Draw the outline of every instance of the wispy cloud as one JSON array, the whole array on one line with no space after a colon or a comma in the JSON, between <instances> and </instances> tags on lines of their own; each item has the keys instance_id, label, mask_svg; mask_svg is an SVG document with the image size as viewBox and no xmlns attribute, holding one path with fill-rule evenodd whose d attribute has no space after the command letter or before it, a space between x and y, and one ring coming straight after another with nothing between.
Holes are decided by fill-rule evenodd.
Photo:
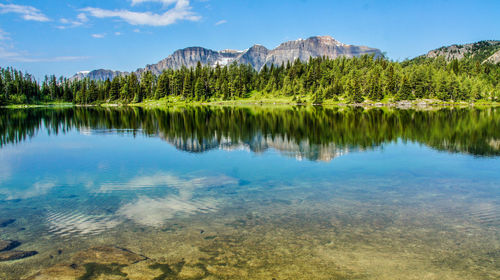
<instances>
[{"instance_id":1,"label":"wispy cloud","mask_svg":"<svg viewBox=\"0 0 500 280\"><path fill-rule=\"evenodd\" d=\"M0 29L0 60L3 60L13 62L52 62L75 61L88 59L88 57L80 56L62 56L43 58L38 57L34 57L25 51L19 51L15 50L14 45L10 42L10 34Z\"/></svg>"},{"instance_id":2,"label":"wispy cloud","mask_svg":"<svg viewBox=\"0 0 500 280\"><path fill-rule=\"evenodd\" d=\"M128 182L119 185L111 184L104 184L100 187L99 192L105 192L129 190L135 190L149 188L168 187L178 189L180 193L191 193L194 189L201 188L220 186L236 185L239 182L235 179L224 175L207 177L182 178L168 173L163 173L159 173L147 176L140 176L133 178Z\"/></svg>"},{"instance_id":3,"label":"wispy cloud","mask_svg":"<svg viewBox=\"0 0 500 280\"><path fill-rule=\"evenodd\" d=\"M147 0L133 0L133 5L145 2L161 2L167 5L174 4L175 2L175 6L165 12L160 14L149 12L136 12L128 10L108 10L99 8L89 7L83 9L80 11L84 12L93 17L100 18L118 18L134 25L165 26L170 25L182 20L196 21L200 19L200 16L191 11L189 0Z\"/></svg>"},{"instance_id":4,"label":"wispy cloud","mask_svg":"<svg viewBox=\"0 0 500 280\"><path fill-rule=\"evenodd\" d=\"M49 21L51 20L39 10L38 9L31 6L27 6L12 4L1 4L0 2L0 14L13 13L19 14L25 20L44 22Z\"/></svg>"},{"instance_id":5,"label":"wispy cloud","mask_svg":"<svg viewBox=\"0 0 500 280\"><path fill-rule=\"evenodd\" d=\"M105 36L105 34L92 34L91 36L94 38L101 39L99 38L104 38Z\"/></svg>"},{"instance_id":6,"label":"wispy cloud","mask_svg":"<svg viewBox=\"0 0 500 280\"><path fill-rule=\"evenodd\" d=\"M20 52L8 49L0 46L0 60L4 60L14 62L25 62L29 63L48 62L59 62L78 61L85 60L89 58L88 56L61 56L53 57L39 58L30 56L27 52Z\"/></svg>"},{"instance_id":7,"label":"wispy cloud","mask_svg":"<svg viewBox=\"0 0 500 280\"><path fill-rule=\"evenodd\" d=\"M216 26L221 25L227 23L227 20L221 20L215 23Z\"/></svg>"},{"instance_id":8,"label":"wispy cloud","mask_svg":"<svg viewBox=\"0 0 500 280\"><path fill-rule=\"evenodd\" d=\"M116 213L120 216L123 216L139 224L154 227L161 227L167 220L179 215L194 215L198 213L205 213L216 212L219 201L213 198L208 198L188 199L177 196L168 196L170 197L157 198L141 197L136 201L122 205Z\"/></svg>"},{"instance_id":9,"label":"wispy cloud","mask_svg":"<svg viewBox=\"0 0 500 280\"><path fill-rule=\"evenodd\" d=\"M7 200L21 199L25 199L39 196L47 194L52 188L56 186L55 182L49 181L42 181L40 182L35 182L32 186L25 189L14 189L16 190L8 189L0 189L0 194L5 195Z\"/></svg>"},{"instance_id":10,"label":"wispy cloud","mask_svg":"<svg viewBox=\"0 0 500 280\"><path fill-rule=\"evenodd\" d=\"M62 25L57 26L57 28L62 29L72 28L81 26L88 22L88 18L86 14L84 13L79 13L76 19L72 19L62 18L61 17L60 22Z\"/></svg>"},{"instance_id":11,"label":"wispy cloud","mask_svg":"<svg viewBox=\"0 0 500 280\"><path fill-rule=\"evenodd\" d=\"M10 40L10 38L9 33L6 32L1 29L0 30L0 41Z\"/></svg>"},{"instance_id":12,"label":"wispy cloud","mask_svg":"<svg viewBox=\"0 0 500 280\"><path fill-rule=\"evenodd\" d=\"M127 218L141 225L154 226L162 226L167 220L179 215L194 215L200 213L207 213L216 211L219 204L221 204L222 200L209 197L201 197L194 195L198 189L237 185L238 181L235 179L224 175L183 178L167 173L159 173L156 174L136 177L127 182L118 185L110 184L103 184L98 191L105 193L115 191L131 191L158 188L172 188L177 190L178 194L164 197L156 197L152 198L145 196L141 196L135 201L124 204L119 208L116 214Z\"/></svg>"}]
</instances>

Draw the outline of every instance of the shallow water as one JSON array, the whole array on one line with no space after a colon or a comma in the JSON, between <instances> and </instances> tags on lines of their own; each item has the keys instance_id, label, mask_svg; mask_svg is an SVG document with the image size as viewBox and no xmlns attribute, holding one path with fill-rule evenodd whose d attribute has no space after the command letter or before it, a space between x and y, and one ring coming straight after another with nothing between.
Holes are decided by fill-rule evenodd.
<instances>
[{"instance_id":1,"label":"shallow water","mask_svg":"<svg viewBox=\"0 0 500 280\"><path fill-rule=\"evenodd\" d=\"M0 214L0 240L19 240L22 244L15 250L38 251L37 255L18 260L0 262L0 279L54 279L60 277L87 279L280 279L499 279L500 272L500 108L423 110L283 107L174 107L164 109L117 108L1 109L0 114Z\"/></svg>"}]
</instances>

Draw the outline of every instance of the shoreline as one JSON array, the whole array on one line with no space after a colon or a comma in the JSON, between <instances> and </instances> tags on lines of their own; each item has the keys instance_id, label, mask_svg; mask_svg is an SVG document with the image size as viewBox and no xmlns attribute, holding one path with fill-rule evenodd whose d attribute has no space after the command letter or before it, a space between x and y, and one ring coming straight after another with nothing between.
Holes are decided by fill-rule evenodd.
<instances>
[{"instance_id":1,"label":"shoreline","mask_svg":"<svg viewBox=\"0 0 500 280\"><path fill-rule=\"evenodd\" d=\"M425 99L406 101L387 101L371 102L355 103L351 104L342 102L325 102L320 104L316 104L311 102L303 102L299 103L283 99L274 99L250 99L228 100L200 101L189 101L164 99L156 100L148 100L138 103L110 103L90 104L58 103L18 104L4 105L0 108L12 109L35 108L60 107L140 107L153 108L177 106L267 106L275 106L279 107L284 106L324 107L352 107L375 108L389 108L412 109L456 107L500 107L500 102L487 102L483 101L477 102L447 102L435 99Z\"/></svg>"}]
</instances>

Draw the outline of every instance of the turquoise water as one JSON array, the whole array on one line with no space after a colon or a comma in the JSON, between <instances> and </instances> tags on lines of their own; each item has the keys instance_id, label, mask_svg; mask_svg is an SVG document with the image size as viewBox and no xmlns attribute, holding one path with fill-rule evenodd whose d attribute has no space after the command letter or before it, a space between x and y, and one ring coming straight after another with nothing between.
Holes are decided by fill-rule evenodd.
<instances>
[{"instance_id":1,"label":"turquoise water","mask_svg":"<svg viewBox=\"0 0 500 280\"><path fill-rule=\"evenodd\" d=\"M0 221L16 220L0 228L0 240L17 240L22 243L16 250L37 251L37 255L17 260L0 262L0 278L60 279L103 277L107 279L154 279L164 274L173 279L497 279L500 275L500 111L494 108L478 109L405 110L238 107L176 107L164 109L121 108L3 109L0 125ZM118 247L145 257L143 261L129 263L117 257L111 260L87 253L97 246ZM120 273L92 270L89 264L123 264Z\"/></svg>"}]
</instances>

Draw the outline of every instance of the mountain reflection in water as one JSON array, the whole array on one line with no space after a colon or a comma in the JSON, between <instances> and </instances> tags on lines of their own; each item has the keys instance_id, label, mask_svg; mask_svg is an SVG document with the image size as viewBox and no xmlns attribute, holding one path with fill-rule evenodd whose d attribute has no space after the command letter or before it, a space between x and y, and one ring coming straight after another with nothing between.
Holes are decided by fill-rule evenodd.
<instances>
[{"instance_id":1,"label":"mountain reflection in water","mask_svg":"<svg viewBox=\"0 0 500 280\"><path fill-rule=\"evenodd\" d=\"M287 156L315 161L329 161L352 150L364 150L377 148L383 144L400 140L420 143L438 150L470 154L478 156L498 156L500 152L500 116L498 108L445 108L437 110L338 108L304 107L220 107L170 107L158 109L146 109L134 107L112 108L94 108L76 107L70 108L2 109L0 123L0 146L20 142L35 136L43 127L51 134L63 133L76 128L82 133L122 133L141 134L160 137L180 150L196 153L217 149L246 149L258 154L272 148Z\"/></svg>"}]
</instances>

